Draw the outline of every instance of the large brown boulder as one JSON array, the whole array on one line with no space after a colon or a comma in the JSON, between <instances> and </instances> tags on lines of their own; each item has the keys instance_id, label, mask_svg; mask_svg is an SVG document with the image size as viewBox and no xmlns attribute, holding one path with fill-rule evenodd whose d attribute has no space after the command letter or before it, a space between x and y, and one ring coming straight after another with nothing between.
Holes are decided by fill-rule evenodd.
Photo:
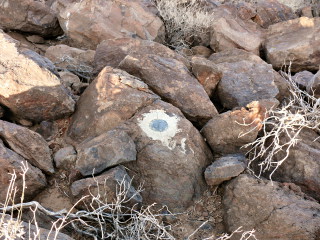
<instances>
[{"instance_id":1,"label":"large brown boulder","mask_svg":"<svg viewBox=\"0 0 320 240\"><path fill-rule=\"evenodd\" d=\"M44 174L37 168L29 164L27 164L25 159L15 152L7 148L4 144L2 140L0 140L0 199L0 203L5 203L6 197L12 176L11 174L15 173L16 175L15 185L18 191L15 196L15 204L21 201L20 197L21 197L23 185L23 180L22 175L23 171L21 168L23 165L28 167L28 171L26 172L25 181L26 187L24 195L24 201L28 201L35 197L36 194L40 192L43 188L47 186L46 178ZM10 197L14 197L12 194ZM14 194L14 192L10 193Z\"/></svg>"},{"instance_id":2,"label":"large brown boulder","mask_svg":"<svg viewBox=\"0 0 320 240\"><path fill-rule=\"evenodd\" d=\"M115 39L110 39L102 41L97 47L96 52L94 58L94 63L95 67L94 72L99 73L105 66L109 66L117 68L122 60L128 55L135 56L150 54L159 55L157 56L175 59L184 63L188 68L190 65L189 61L181 55L165 46L159 43L151 41L129 38L117 38Z\"/></svg>"},{"instance_id":3,"label":"large brown boulder","mask_svg":"<svg viewBox=\"0 0 320 240\"><path fill-rule=\"evenodd\" d=\"M207 145L198 131L183 115L180 110L168 103L158 100L153 104L143 109L121 127L128 132L136 144L137 152L137 160L133 162L125 164L130 170L129 174L133 175L133 180L138 183L144 183L142 195L146 203L151 203L155 202L167 205L171 210L176 211L185 209L191 204L193 200L201 195L206 187L203 175L205 168L209 165L212 160L212 155Z\"/></svg>"},{"instance_id":4,"label":"large brown boulder","mask_svg":"<svg viewBox=\"0 0 320 240\"><path fill-rule=\"evenodd\" d=\"M39 34L48 37L52 37L62 35L63 32L59 24L56 14L50 7L46 5L44 1L28 0L11 0L9 1L2 1L0 5L0 28L8 30L15 30Z\"/></svg>"},{"instance_id":5,"label":"large brown boulder","mask_svg":"<svg viewBox=\"0 0 320 240\"><path fill-rule=\"evenodd\" d=\"M296 19L271 25L268 29L268 31L264 45L265 54L268 62L276 69L281 69L285 63L289 65L291 61L291 72L297 72L305 70L316 71L319 69L320 57L320 52L318 47L320 44L320 39L317 37L320 33L320 17L314 18L301 17L301 18Z\"/></svg>"},{"instance_id":6,"label":"large brown boulder","mask_svg":"<svg viewBox=\"0 0 320 240\"><path fill-rule=\"evenodd\" d=\"M82 47L86 47L94 49L102 40L123 37L130 37L151 40L155 40L162 41L164 37L164 26L161 20L153 13L148 9L142 0L125 1L125 0L116 1L106 0L108 1L91 0L76 2L72 0L59 0L54 3L53 8L57 10L59 21L65 33L71 40L75 46Z\"/></svg>"},{"instance_id":7,"label":"large brown boulder","mask_svg":"<svg viewBox=\"0 0 320 240\"><path fill-rule=\"evenodd\" d=\"M47 143L40 134L32 131L27 128L8 122L0 120L0 136L10 147L12 149L30 162L30 163L39 168L47 173L54 173L53 161L51 155L49 147Z\"/></svg>"},{"instance_id":8,"label":"large brown boulder","mask_svg":"<svg viewBox=\"0 0 320 240\"><path fill-rule=\"evenodd\" d=\"M140 78L156 93L168 102L179 108L189 120L203 125L217 113L217 111L201 84L192 75L183 63L174 59L161 57L157 55L146 54L148 55L143 55L134 57L129 55L120 63L119 67L124 70Z\"/></svg>"},{"instance_id":9,"label":"large brown boulder","mask_svg":"<svg viewBox=\"0 0 320 240\"><path fill-rule=\"evenodd\" d=\"M319 239L320 227L320 204L315 201L306 200L303 196L296 195L293 191L276 182L260 180L248 175L241 175L230 182L225 188L223 199L225 217L224 215L227 231L231 232L235 230L240 226L247 230L256 229L255 235L257 239L270 240L315 240Z\"/></svg>"},{"instance_id":10,"label":"large brown boulder","mask_svg":"<svg viewBox=\"0 0 320 240\"><path fill-rule=\"evenodd\" d=\"M83 93L77 103L77 111L73 114L68 131L68 136L74 141L79 143L89 137L95 137L105 132L114 128L127 120L133 116L135 112L159 99L159 97L149 90L148 86L139 79L121 70L110 67L105 67L96 78Z\"/></svg>"},{"instance_id":11,"label":"large brown boulder","mask_svg":"<svg viewBox=\"0 0 320 240\"><path fill-rule=\"evenodd\" d=\"M235 107L243 107L247 104L253 101L257 101L261 99L268 99L277 97L279 100L288 93L288 90L281 85L287 83L277 72L272 69L272 66L263 61L261 58L251 53L245 51L243 50L236 49L213 54L209 59L210 60L217 65L222 72L222 78L218 85L217 92L220 100L223 106L228 109L231 109Z\"/></svg>"},{"instance_id":12,"label":"large brown boulder","mask_svg":"<svg viewBox=\"0 0 320 240\"><path fill-rule=\"evenodd\" d=\"M67 91L62 85L58 77L45 68L38 65L35 61L24 55L20 54L16 46L16 41L12 39L2 32L0 32L0 50L1 54L0 59L0 83L0 104L5 106L18 118L39 122L46 120L58 119L71 114L74 110L75 103Z\"/></svg>"}]
</instances>

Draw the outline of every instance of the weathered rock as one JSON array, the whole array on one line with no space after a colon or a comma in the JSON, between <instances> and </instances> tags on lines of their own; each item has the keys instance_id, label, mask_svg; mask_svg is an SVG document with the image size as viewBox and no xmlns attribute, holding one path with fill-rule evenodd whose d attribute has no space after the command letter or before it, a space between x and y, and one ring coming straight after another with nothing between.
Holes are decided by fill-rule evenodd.
<instances>
[{"instance_id":1,"label":"weathered rock","mask_svg":"<svg viewBox=\"0 0 320 240\"><path fill-rule=\"evenodd\" d=\"M66 170L67 170L73 167L75 162L76 162L77 157L77 153L74 148L73 146L68 146L58 150L54 155L53 157L55 164L57 168L62 168Z\"/></svg>"},{"instance_id":2,"label":"weathered rock","mask_svg":"<svg viewBox=\"0 0 320 240\"><path fill-rule=\"evenodd\" d=\"M39 122L46 120L58 119L71 114L74 110L75 103L69 95L65 88L61 84L59 79L48 70L40 67L37 63L24 55L19 53L15 45L16 42L5 34L0 31L0 50L1 54L0 59L0 103L10 109L11 112L18 118Z\"/></svg>"},{"instance_id":3,"label":"weathered rock","mask_svg":"<svg viewBox=\"0 0 320 240\"><path fill-rule=\"evenodd\" d=\"M1 119L4 115L5 113L5 109L4 111L3 107L0 106L0 117Z\"/></svg>"},{"instance_id":4,"label":"weathered rock","mask_svg":"<svg viewBox=\"0 0 320 240\"><path fill-rule=\"evenodd\" d=\"M41 123L30 128L33 131L39 134L47 141L49 141L53 139L58 133L58 129L57 125L53 122L47 121L42 121Z\"/></svg>"},{"instance_id":5,"label":"weathered rock","mask_svg":"<svg viewBox=\"0 0 320 240\"><path fill-rule=\"evenodd\" d=\"M204 46L195 46L191 48L191 51L193 56L197 56L207 58L214 52L211 49Z\"/></svg>"},{"instance_id":6,"label":"weathered rock","mask_svg":"<svg viewBox=\"0 0 320 240\"><path fill-rule=\"evenodd\" d=\"M307 87L311 82L314 76L314 74L308 71L303 71L295 74L292 78L294 81L294 82L298 84L298 86L305 90L307 89Z\"/></svg>"},{"instance_id":7,"label":"weathered rock","mask_svg":"<svg viewBox=\"0 0 320 240\"><path fill-rule=\"evenodd\" d=\"M81 82L78 76L70 72L66 71L61 71L63 72L59 72L60 77L61 81L66 88L70 88L71 89L74 83L75 84L79 84Z\"/></svg>"},{"instance_id":8,"label":"weathered rock","mask_svg":"<svg viewBox=\"0 0 320 240\"><path fill-rule=\"evenodd\" d=\"M71 192L75 202L79 201L82 197L91 195L95 197L100 196L100 201L107 203L115 203L117 195L117 190L122 183L122 189L127 191L126 199L131 199L127 205L131 206L142 203L142 198L140 194L131 184L131 179L127 173L124 167L119 166L105 172L102 174L93 178L87 178L76 181L72 183L71 188ZM77 206L77 208L86 208L83 203L87 203L87 207L89 207L91 203L91 197L87 197L81 202ZM93 203L93 206L97 205L97 203Z\"/></svg>"},{"instance_id":9,"label":"weathered rock","mask_svg":"<svg viewBox=\"0 0 320 240\"><path fill-rule=\"evenodd\" d=\"M74 141L79 143L89 137L95 137L107 131L112 129L130 118L135 114L135 112L150 104L159 97L153 93L148 88L148 86L139 79L123 71L109 67L105 67L98 76L89 86L84 92L77 103L77 109L71 120L70 126L68 130L68 136Z\"/></svg>"},{"instance_id":10,"label":"weathered rock","mask_svg":"<svg viewBox=\"0 0 320 240\"><path fill-rule=\"evenodd\" d=\"M84 176L89 176L93 174L98 174L104 170L111 167L128 162L136 160L136 148L134 143L130 136L126 132L119 130L111 130L109 131L89 140L86 140L77 146L78 157L76 163L76 169Z\"/></svg>"},{"instance_id":11,"label":"weathered rock","mask_svg":"<svg viewBox=\"0 0 320 240\"><path fill-rule=\"evenodd\" d=\"M248 175L241 175L232 181L226 186L223 198L223 203L225 210L225 219L227 231L232 232L242 225L243 229L256 229L255 235L257 239L270 240L315 240L319 238L320 214L320 204L314 201L307 200L303 197L297 195L290 190L280 186L277 182L266 181L260 180Z\"/></svg>"},{"instance_id":12,"label":"weathered rock","mask_svg":"<svg viewBox=\"0 0 320 240\"><path fill-rule=\"evenodd\" d=\"M286 62L287 66L291 61L291 72L297 72L305 70L316 71L319 69L320 57L320 51L318 47L320 44L320 39L317 37L320 33L320 18L310 18L303 17L271 25L268 29L268 33L264 45L265 54L268 62L276 69L281 69Z\"/></svg>"},{"instance_id":13,"label":"weathered rock","mask_svg":"<svg viewBox=\"0 0 320 240\"><path fill-rule=\"evenodd\" d=\"M281 3L288 6L294 10L292 11L296 11L304 7L311 5L314 0L277 0Z\"/></svg>"},{"instance_id":14,"label":"weathered rock","mask_svg":"<svg viewBox=\"0 0 320 240\"><path fill-rule=\"evenodd\" d=\"M156 202L167 205L173 211L177 211L185 209L191 204L193 200L201 195L206 186L203 176L204 169L212 160L212 155L207 145L198 131L183 115L180 110L170 104L158 100L153 104L143 109L121 127L120 128L126 130L133 139L136 144L137 152L137 161L128 163L125 165L133 171L128 172L134 176L133 181L139 183L144 182L142 195L146 203L151 203Z\"/></svg>"},{"instance_id":15,"label":"weathered rock","mask_svg":"<svg viewBox=\"0 0 320 240\"><path fill-rule=\"evenodd\" d=\"M209 97L212 97L215 90L218 84L222 77L222 73L219 69L216 64L215 65L212 61L199 57L193 57L191 61L192 68L192 72L198 80L205 90Z\"/></svg>"},{"instance_id":16,"label":"weathered rock","mask_svg":"<svg viewBox=\"0 0 320 240\"><path fill-rule=\"evenodd\" d=\"M283 163L273 176L273 179L283 182L291 182L296 184L300 186L303 191L312 197L320 201L320 181L319 177L320 167L320 144L319 135L311 130L305 129L300 133L298 139L297 144L290 149L288 158ZM278 153L274 158L275 162L283 158L285 153ZM283 137L282 137L281 141L285 142L289 140Z\"/></svg>"},{"instance_id":17,"label":"weathered rock","mask_svg":"<svg viewBox=\"0 0 320 240\"><path fill-rule=\"evenodd\" d=\"M25 32L29 32L38 34L42 36L52 37L61 35L63 32L60 26L57 18L55 12L48 7L45 3L41 1L27 0L12 0L8 1L2 1L0 5L0 28L8 30L17 30Z\"/></svg>"},{"instance_id":18,"label":"weathered rock","mask_svg":"<svg viewBox=\"0 0 320 240\"><path fill-rule=\"evenodd\" d=\"M10 147L12 149L30 162L30 163L39 168L47 173L53 173L54 171L52 159L50 154L50 150L46 141L39 134L28 129L15 124L0 120L0 136Z\"/></svg>"},{"instance_id":19,"label":"weathered rock","mask_svg":"<svg viewBox=\"0 0 320 240\"><path fill-rule=\"evenodd\" d=\"M45 42L44 38L38 35L29 35L31 36L27 36L26 39L30 42L37 44L44 44Z\"/></svg>"},{"instance_id":20,"label":"weathered rock","mask_svg":"<svg viewBox=\"0 0 320 240\"><path fill-rule=\"evenodd\" d=\"M313 93L316 98L320 98L320 69L313 77L309 82L307 86L307 90L309 93Z\"/></svg>"},{"instance_id":21,"label":"weathered rock","mask_svg":"<svg viewBox=\"0 0 320 240\"><path fill-rule=\"evenodd\" d=\"M275 0L266 0L262 1L258 1L256 5L256 15L254 19L254 21L264 28L266 28L271 25L276 23L293 19L297 17L293 12L291 8L283 4L279 3L279 1Z\"/></svg>"},{"instance_id":22,"label":"weathered rock","mask_svg":"<svg viewBox=\"0 0 320 240\"><path fill-rule=\"evenodd\" d=\"M21 175L23 172L21 168L23 164L26 165L26 160L15 152L5 147L1 139L0 142L0 174L1 178L0 187L0 202L3 203L5 202L8 189L12 176L9 174L13 174L15 172L16 176L15 185L18 190L15 197L15 204L20 202L22 200L20 199L22 192L23 180ZM27 188L24 193L24 201L29 201L47 185L45 176L39 169L28 164L28 170L25 177L25 183ZM13 195L10 197L14 197Z\"/></svg>"},{"instance_id":23,"label":"weathered rock","mask_svg":"<svg viewBox=\"0 0 320 240\"><path fill-rule=\"evenodd\" d=\"M118 38L116 39L111 39L103 41L97 46L96 53L94 57L94 61L95 67L94 72L99 73L105 66L109 66L117 68L122 60L128 55L135 56L139 56L148 54L152 54L157 55L161 57L171 58L183 62L189 69L190 65L188 60L181 55L161 44L152 41L142 40L130 38Z\"/></svg>"},{"instance_id":24,"label":"weathered rock","mask_svg":"<svg viewBox=\"0 0 320 240\"><path fill-rule=\"evenodd\" d=\"M182 62L173 59L161 57L154 55L149 54L135 58L129 55L120 63L119 67L124 70L140 78L157 94L167 101L180 109L186 116L189 119L200 124L204 124L215 115L217 114L217 110L201 85L191 74Z\"/></svg>"},{"instance_id":25,"label":"weathered rock","mask_svg":"<svg viewBox=\"0 0 320 240\"><path fill-rule=\"evenodd\" d=\"M214 161L210 166L206 168L205 173L205 178L208 185L218 185L225 181L229 180L234 177L238 176L240 174L245 170L246 166L246 159L244 155L240 154L230 154L232 155L227 155L219 158Z\"/></svg>"},{"instance_id":26,"label":"weathered rock","mask_svg":"<svg viewBox=\"0 0 320 240\"><path fill-rule=\"evenodd\" d=\"M261 100L260 102L256 101L251 103L247 105L248 110L242 108L239 110L230 111L226 112L214 117L205 125L201 131L213 151L212 152L225 154L236 153L243 151L247 151L239 149L246 144L254 141L256 138L261 127L261 121L265 118L267 110L278 105L278 101L274 99L270 99L268 100Z\"/></svg>"},{"instance_id":27,"label":"weathered rock","mask_svg":"<svg viewBox=\"0 0 320 240\"><path fill-rule=\"evenodd\" d=\"M283 92L279 93L279 89L276 85L276 81L281 81L281 76L271 68L273 67L265 62L259 57L243 50L235 49L214 54L208 59L217 64L223 75L218 85L217 92L223 106L228 109L231 109L235 107L243 107L252 101L263 99L268 99L277 97L280 99L287 93ZM283 89L283 91L288 91L287 89ZM282 80L285 84L285 79Z\"/></svg>"},{"instance_id":28,"label":"weathered rock","mask_svg":"<svg viewBox=\"0 0 320 240\"><path fill-rule=\"evenodd\" d=\"M87 47L94 49L102 40L123 37L137 37L142 39L162 41L164 37L164 26L161 20L145 6L142 0L127 1L123 0L117 1L107 1L91 0L84 2L75 2L72 0L57 0L53 6L58 12L59 21L66 35L73 41L75 46Z\"/></svg>"}]
</instances>

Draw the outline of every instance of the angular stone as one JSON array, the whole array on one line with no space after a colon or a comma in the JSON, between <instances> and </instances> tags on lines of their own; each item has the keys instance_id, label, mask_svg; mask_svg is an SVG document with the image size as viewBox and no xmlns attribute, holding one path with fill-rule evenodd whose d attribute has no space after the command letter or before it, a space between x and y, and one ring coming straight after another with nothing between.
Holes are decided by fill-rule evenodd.
<instances>
[{"instance_id":1,"label":"angular stone","mask_svg":"<svg viewBox=\"0 0 320 240\"><path fill-rule=\"evenodd\" d=\"M36 62L22 54L19 54L15 41L5 34L0 31L0 50L1 54L0 59L0 103L10 109L11 112L18 118L29 120L36 122L40 122L44 120L49 120L61 118L70 115L74 110L75 103L67 91L62 85L60 81L56 76L46 69L39 66Z\"/></svg>"},{"instance_id":2,"label":"angular stone","mask_svg":"<svg viewBox=\"0 0 320 240\"><path fill-rule=\"evenodd\" d=\"M214 153L220 153L224 154L237 153L242 151L245 152L246 150L240 148L246 144L254 141L256 138L261 127L261 122L266 116L266 111L273 107L278 106L278 101L274 99L267 100L261 100L260 102L256 101L251 103L247 105L247 111L244 107L239 110L229 111L221 114L214 117L202 128L201 132L210 146Z\"/></svg>"},{"instance_id":3,"label":"angular stone","mask_svg":"<svg viewBox=\"0 0 320 240\"><path fill-rule=\"evenodd\" d=\"M199 57L193 57L191 61L192 68L192 72L198 80L210 98L213 97L213 94L218 84L222 77L222 73L219 69L216 64L215 65L212 61Z\"/></svg>"},{"instance_id":4,"label":"angular stone","mask_svg":"<svg viewBox=\"0 0 320 240\"><path fill-rule=\"evenodd\" d=\"M77 157L77 153L74 148L73 146L68 146L58 150L54 155L53 157L55 164L57 168L62 168L67 170L73 167L75 162L76 162Z\"/></svg>"},{"instance_id":5,"label":"angular stone","mask_svg":"<svg viewBox=\"0 0 320 240\"><path fill-rule=\"evenodd\" d=\"M319 69L320 57L320 51L318 47L320 44L320 39L317 37L320 33L320 18L310 18L302 17L300 18L283 22L272 25L268 28L268 31L264 45L265 54L268 62L272 64L273 68L278 70L282 68L285 62L288 66L291 62L291 72L297 72L305 70L312 71L316 71Z\"/></svg>"},{"instance_id":6,"label":"angular stone","mask_svg":"<svg viewBox=\"0 0 320 240\"><path fill-rule=\"evenodd\" d=\"M59 24L58 20L54 11L42 1L26 0L11 0L9 1L2 1L0 5L0 28L8 30L16 30L24 32L29 32L41 35L42 36L51 37L58 36L64 34Z\"/></svg>"},{"instance_id":7,"label":"angular stone","mask_svg":"<svg viewBox=\"0 0 320 240\"><path fill-rule=\"evenodd\" d=\"M291 190L282 186L276 182L266 181L260 180L248 175L241 175L230 181L225 188L223 199L224 211L225 215L224 217L228 233L236 230L240 225L245 229L255 229L255 235L257 239L270 240L314 240L318 239L320 222L320 204L315 201L306 200L303 196L298 196Z\"/></svg>"},{"instance_id":8,"label":"angular stone","mask_svg":"<svg viewBox=\"0 0 320 240\"><path fill-rule=\"evenodd\" d=\"M167 101L180 109L186 116L190 120L200 124L204 124L215 115L217 114L217 110L209 98L204 89L198 81L191 74L183 63L174 59L166 58L155 55L147 54L136 58L129 55L120 63L119 67L124 70L140 78L157 94Z\"/></svg>"},{"instance_id":9,"label":"angular stone","mask_svg":"<svg viewBox=\"0 0 320 240\"><path fill-rule=\"evenodd\" d=\"M95 197L99 195L102 202L110 204L116 202L117 192L117 188L119 191L119 187L122 182L122 189L127 191L126 199L130 199L130 201L124 204L129 206L133 206L135 204L142 204L142 198L140 194L131 184L131 179L127 173L124 167L119 166L105 172L102 174L93 178L87 178L76 181L72 183L71 187L71 191L74 202L78 201L84 196L89 196L77 205L77 208L81 208L86 209L86 203L89 208L91 205L91 200L90 193ZM97 205L97 203L93 203L93 207Z\"/></svg>"},{"instance_id":10,"label":"angular stone","mask_svg":"<svg viewBox=\"0 0 320 240\"><path fill-rule=\"evenodd\" d=\"M0 120L0 136L10 147L12 149L26 159L32 164L37 167L49 174L54 173L53 164L49 148L47 142L43 139L41 135L26 128L15 124Z\"/></svg>"},{"instance_id":11,"label":"angular stone","mask_svg":"<svg viewBox=\"0 0 320 240\"><path fill-rule=\"evenodd\" d=\"M184 210L192 204L193 200L201 195L206 187L203 175L205 168L212 160L212 155L207 145L198 131L183 115L180 110L168 103L158 100L153 104L143 109L132 118L119 128L127 131L136 144L137 152L137 161L131 162L125 165L132 170L128 173L133 175L133 181L138 184L142 182L144 183L142 195L146 203L150 204L155 202L166 205L173 211L177 211Z\"/></svg>"},{"instance_id":12,"label":"angular stone","mask_svg":"<svg viewBox=\"0 0 320 240\"><path fill-rule=\"evenodd\" d=\"M309 82L307 86L307 91L312 94L314 94L314 95L316 98L320 98L320 69L313 77Z\"/></svg>"},{"instance_id":13,"label":"angular stone","mask_svg":"<svg viewBox=\"0 0 320 240\"><path fill-rule=\"evenodd\" d=\"M106 66L117 68L122 60L128 55L130 55L134 57L148 54L152 54L157 55L161 57L171 58L183 62L189 69L190 65L188 60L181 55L165 46L156 42L144 40L135 39L131 38L118 38L114 39L110 39L102 41L97 47L95 56L94 57L95 70L93 71L97 74Z\"/></svg>"},{"instance_id":14,"label":"angular stone","mask_svg":"<svg viewBox=\"0 0 320 240\"><path fill-rule=\"evenodd\" d=\"M79 84L81 82L78 76L72 73L67 71L62 71L64 72L59 72L60 78L64 86L67 87L71 88L73 84Z\"/></svg>"},{"instance_id":15,"label":"angular stone","mask_svg":"<svg viewBox=\"0 0 320 240\"><path fill-rule=\"evenodd\" d=\"M218 185L225 181L229 180L232 178L237 176L245 170L246 166L246 159L244 155L240 154L229 154L231 155L226 155L215 160L210 166L206 168L205 173L205 178L208 185Z\"/></svg>"},{"instance_id":16,"label":"angular stone","mask_svg":"<svg viewBox=\"0 0 320 240\"><path fill-rule=\"evenodd\" d=\"M79 143L89 137L95 137L114 128L130 118L135 114L135 112L150 104L159 97L149 90L147 85L137 78L121 70L106 67L88 87L81 96L77 103L77 111L73 114L68 131L68 136L74 141Z\"/></svg>"},{"instance_id":17,"label":"angular stone","mask_svg":"<svg viewBox=\"0 0 320 240\"><path fill-rule=\"evenodd\" d=\"M149 40L157 40L161 41L164 37L164 25L160 19L145 6L142 0L127 1L123 0L117 1L110 1L88 0L84 2L75 2L72 0L59 0L54 3L53 8L57 10L59 21L65 33L72 41L74 45L94 49L102 40L123 37L139 38Z\"/></svg>"},{"instance_id":18,"label":"angular stone","mask_svg":"<svg viewBox=\"0 0 320 240\"><path fill-rule=\"evenodd\" d=\"M76 169L84 176L89 176L93 174L97 174L110 167L136 160L136 148L134 143L130 136L126 132L119 130L111 130L109 131L89 140L86 140L77 146L78 157L76 163Z\"/></svg>"},{"instance_id":19,"label":"angular stone","mask_svg":"<svg viewBox=\"0 0 320 240\"><path fill-rule=\"evenodd\" d=\"M15 172L16 176L15 185L18 191L16 194L14 204L20 203L21 199L20 199L22 192L23 180L21 175L23 172L21 168L23 166L22 164L26 165L26 160L18 154L7 148L0 139L0 174L1 178L0 185L0 202L3 203L5 202L8 189L12 176L9 174L13 174ZM24 193L24 201L28 201L34 198L37 193L47 186L46 178L44 174L37 168L29 164L28 165L28 171L26 172L25 183L27 188Z\"/></svg>"}]
</instances>

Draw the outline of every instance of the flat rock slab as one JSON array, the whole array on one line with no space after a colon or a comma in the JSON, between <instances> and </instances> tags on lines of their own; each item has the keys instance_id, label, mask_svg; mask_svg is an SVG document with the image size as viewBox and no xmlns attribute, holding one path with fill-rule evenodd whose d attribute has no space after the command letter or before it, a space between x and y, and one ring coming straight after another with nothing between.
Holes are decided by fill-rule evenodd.
<instances>
[{"instance_id":1,"label":"flat rock slab","mask_svg":"<svg viewBox=\"0 0 320 240\"><path fill-rule=\"evenodd\" d=\"M88 87L81 96L77 103L77 109L75 113L72 117L68 132L68 136L74 141L79 143L89 137L96 137L114 128L132 117L137 111L146 106L153 103L159 97L150 90L147 85L138 78L128 74L124 71L110 67L106 67Z\"/></svg>"},{"instance_id":2,"label":"flat rock slab","mask_svg":"<svg viewBox=\"0 0 320 240\"><path fill-rule=\"evenodd\" d=\"M194 122L198 122L200 125L205 123L215 115L217 115L217 111L204 89L197 79L193 77L185 65L181 62L174 59L161 57L157 55L148 54L135 57L129 55L120 63L119 67L124 70L142 79L151 89L165 100L180 109L188 119Z\"/></svg>"},{"instance_id":3,"label":"flat rock slab","mask_svg":"<svg viewBox=\"0 0 320 240\"><path fill-rule=\"evenodd\" d=\"M320 215L320 204L315 201L307 200L302 196L296 195L295 192L287 188L276 182L266 181L260 180L248 175L241 175L236 178L226 185L223 199L224 211L225 215L224 217L228 232L232 232L241 226L245 229L256 229L255 235L257 239L270 240L315 240L319 238Z\"/></svg>"},{"instance_id":4,"label":"flat rock slab","mask_svg":"<svg viewBox=\"0 0 320 240\"><path fill-rule=\"evenodd\" d=\"M53 163L49 147L47 143L40 134L32 131L27 128L8 122L0 120L0 136L10 147L12 149L26 159L33 165L39 168L45 172L49 174L54 173Z\"/></svg>"},{"instance_id":5,"label":"flat rock slab","mask_svg":"<svg viewBox=\"0 0 320 240\"><path fill-rule=\"evenodd\" d=\"M205 173L205 178L208 185L218 185L225 181L229 180L232 178L237 176L245 170L246 166L246 159L244 155L240 154L229 154L231 155L226 155L215 160L210 166L206 168Z\"/></svg>"},{"instance_id":6,"label":"flat rock slab","mask_svg":"<svg viewBox=\"0 0 320 240\"><path fill-rule=\"evenodd\" d=\"M77 146L77 152L78 154L76 164L76 169L84 176L89 176L95 174L97 174L110 167L136 160L136 148L134 143L130 136L126 132L119 130L111 130L109 131L89 140L86 140Z\"/></svg>"}]
</instances>

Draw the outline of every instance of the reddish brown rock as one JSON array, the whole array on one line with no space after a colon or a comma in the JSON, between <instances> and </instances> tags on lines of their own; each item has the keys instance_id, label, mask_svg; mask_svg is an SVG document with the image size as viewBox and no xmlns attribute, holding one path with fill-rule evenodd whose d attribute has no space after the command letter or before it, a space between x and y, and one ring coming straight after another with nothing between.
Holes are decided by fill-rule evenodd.
<instances>
[{"instance_id":1,"label":"reddish brown rock","mask_svg":"<svg viewBox=\"0 0 320 240\"><path fill-rule=\"evenodd\" d=\"M53 162L51 156L50 150L46 141L42 137L41 135L26 128L15 124L0 120L0 136L10 147L12 149L30 162L30 163L39 168L47 173L54 173Z\"/></svg>"},{"instance_id":2,"label":"reddish brown rock","mask_svg":"<svg viewBox=\"0 0 320 240\"><path fill-rule=\"evenodd\" d=\"M303 17L275 24L270 26L264 44L264 48L267 60L276 69L281 69L285 63L289 65L291 61L291 72L297 72L305 70L312 71L316 71L319 69L320 57L320 51L318 47L320 44L320 39L317 37L320 32L320 18L310 18Z\"/></svg>"},{"instance_id":3,"label":"reddish brown rock","mask_svg":"<svg viewBox=\"0 0 320 240\"><path fill-rule=\"evenodd\" d=\"M25 182L27 189L25 190L24 201L28 201L35 197L35 195L41 191L47 184L45 175L37 168L29 164L27 164L25 159L15 152L5 147L1 139L0 142L0 200L1 204L5 202L8 189L12 175L15 171L16 176L15 185L18 191L14 203L19 203L22 191L23 184L23 180L21 175L23 172L21 168L23 164L28 166L28 170L26 174Z\"/></svg>"},{"instance_id":4,"label":"reddish brown rock","mask_svg":"<svg viewBox=\"0 0 320 240\"><path fill-rule=\"evenodd\" d=\"M135 56L150 54L159 55L157 56L175 59L184 63L188 68L190 65L189 61L181 55L161 44L151 41L142 40L129 38L119 38L115 39L111 39L103 41L97 46L96 53L94 57L95 70L93 71L98 74L105 66L109 66L117 68L122 60L128 55Z\"/></svg>"},{"instance_id":5,"label":"reddish brown rock","mask_svg":"<svg viewBox=\"0 0 320 240\"><path fill-rule=\"evenodd\" d=\"M219 69L216 64L215 65L212 61L199 57L193 57L191 61L192 68L192 72L198 80L203 87L210 98L212 97L215 90L218 84L222 77L222 73Z\"/></svg>"},{"instance_id":6,"label":"reddish brown rock","mask_svg":"<svg viewBox=\"0 0 320 240\"><path fill-rule=\"evenodd\" d=\"M228 232L236 230L240 225L245 229L255 229L255 235L257 239L270 240L315 240L319 238L320 215L320 203L308 200L303 196L296 195L296 193L276 182L261 180L249 175L241 175L226 185L223 200L226 227Z\"/></svg>"},{"instance_id":7,"label":"reddish brown rock","mask_svg":"<svg viewBox=\"0 0 320 240\"><path fill-rule=\"evenodd\" d=\"M203 176L203 172L212 160L212 155L207 145L198 131L183 115L180 110L168 103L158 100L153 104L143 109L121 127L121 129L126 130L133 139L136 144L137 152L137 161L125 164L131 171L128 173L133 175L133 180L138 184L144 182L144 190L142 194L145 202L149 204L155 202L166 205L173 211L178 211L185 210L195 199L201 195L206 187Z\"/></svg>"},{"instance_id":8,"label":"reddish brown rock","mask_svg":"<svg viewBox=\"0 0 320 240\"><path fill-rule=\"evenodd\" d=\"M49 37L58 36L62 34L63 32L60 26L57 18L55 12L46 5L44 1L24 0L12 0L8 1L2 1L0 8L0 28L8 30L16 30L26 32L34 33Z\"/></svg>"},{"instance_id":9,"label":"reddish brown rock","mask_svg":"<svg viewBox=\"0 0 320 240\"><path fill-rule=\"evenodd\" d=\"M75 46L82 47L87 47L94 50L98 44L103 40L124 37L140 38L141 39L162 41L164 37L164 26L161 20L145 6L143 0L124 1L126 0L114 1L110 1L88 0L84 2L75 2L72 0L57 0L53 6L58 12L59 21L65 33L72 41Z\"/></svg>"},{"instance_id":10,"label":"reddish brown rock","mask_svg":"<svg viewBox=\"0 0 320 240\"><path fill-rule=\"evenodd\" d=\"M70 126L68 130L68 136L74 141L79 143L89 137L95 137L112 129L132 117L135 113L137 111L150 104L159 97L149 90L148 86L139 79L121 70L105 67L84 92L77 103L77 109L71 120Z\"/></svg>"},{"instance_id":11,"label":"reddish brown rock","mask_svg":"<svg viewBox=\"0 0 320 240\"><path fill-rule=\"evenodd\" d=\"M203 124L207 122L212 117L217 114L217 110L209 98L204 89L198 81L191 74L183 63L174 59L161 57L154 55L148 54L135 57L129 55L120 63L119 67L124 70L142 79L151 89L165 100L177 107L182 111L189 120Z\"/></svg>"},{"instance_id":12,"label":"reddish brown rock","mask_svg":"<svg viewBox=\"0 0 320 240\"><path fill-rule=\"evenodd\" d=\"M191 51L193 56L197 56L207 58L214 52L211 49L204 46L195 46L191 48Z\"/></svg>"},{"instance_id":13,"label":"reddish brown rock","mask_svg":"<svg viewBox=\"0 0 320 240\"><path fill-rule=\"evenodd\" d=\"M18 118L39 122L43 120L50 120L64 117L71 114L74 110L75 103L72 99L67 91L62 85L58 77L45 68L46 66L41 67L33 60L20 53L16 47L16 42L5 34L0 32L0 50L1 54L0 59L0 79L1 83L0 88L0 103L10 109L11 112Z\"/></svg>"}]
</instances>

